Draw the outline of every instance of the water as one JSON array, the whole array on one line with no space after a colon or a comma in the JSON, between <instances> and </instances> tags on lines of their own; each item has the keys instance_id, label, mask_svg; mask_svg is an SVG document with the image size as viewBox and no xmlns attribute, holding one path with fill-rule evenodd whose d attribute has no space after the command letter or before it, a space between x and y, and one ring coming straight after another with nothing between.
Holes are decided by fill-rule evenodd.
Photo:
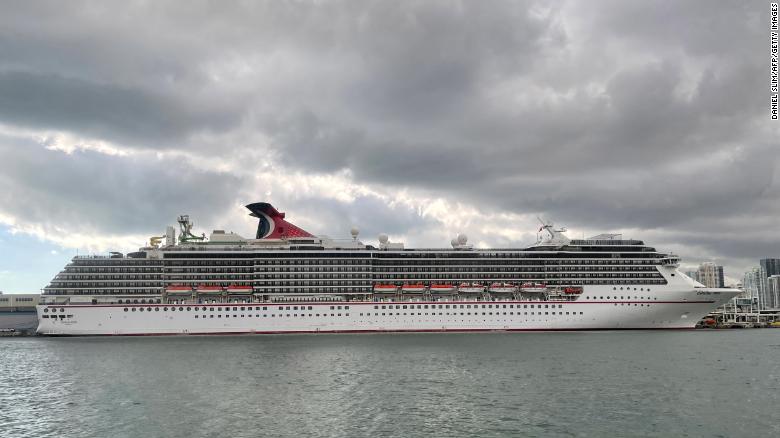
<instances>
[{"instance_id":1,"label":"water","mask_svg":"<svg viewBox=\"0 0 780 438\"><path fill-rule=\"evenodd\" d=\"M780 329L730 331L546 333L522 334L435 334L118 338L29 338L0 340L0 437L55 437L330 436L598 436L776 436L780 429Z\"/></svg>"}]
</instances>

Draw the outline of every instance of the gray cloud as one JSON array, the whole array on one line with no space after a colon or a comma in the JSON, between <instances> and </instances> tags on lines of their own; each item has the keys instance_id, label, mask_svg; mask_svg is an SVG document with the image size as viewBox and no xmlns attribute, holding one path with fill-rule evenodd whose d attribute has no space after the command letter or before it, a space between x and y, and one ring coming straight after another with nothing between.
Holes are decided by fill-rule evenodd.
<instances>
[{"instance_id":1,"label":"gray cloud","mask_svg":"<svg viewBox=\"0 0 780 438\"><path fill-rule=\"evenodd\" d=\"M151 93L146 91L107 84L102 84L51 74L12 72L0 72L0 117L5 123L41 129L54 129L75 132L95 138L104 139L132 147L137 146L154 147L158 145L170 148L172 144L203 131L223 131L235 127L237 114L221 110L218 104L208 108L196 100L183 102L175 96L168 96L163 92Z\"/></svg>"},{"instance_id":2,"label":"gray cloud","mask_svg":"<svg viewBox=\"0 0 780 438\"><path fill-rule=\"evenodd\" d=\"M0 135L0 188L0 212L17 217L30 224L40 224L54 232L65 230L78 230L84 233L105 234L159 233L164 226L173 222L178 214L191 213L206 223L213 223L215 218L233 206L234 198L224 194L239 192L239 181L228 174L198 170L176 160L147 160L131 159L92 152L75 152L69 155L59 151L46 150L40 145L16 138Z\"/></svg>"},{"instance_id":3,"label":"gray cloud","mask_svg":"<svg viewBox=\"0 0 780 438\"><path fill-rule=\"evenodd\" d=\"M67 206L88 206L89 215L62 206L62 216L75 227L85 222L104 232L116 226L142 229L153 217L117 218L119 205L144 212L145 198L166 206L165 221L189 205L211 204L215 210L201 209L205 222L215 222L244 201L261 200L250 171L330 174L347 169L356 183L393 191L401 189L463 202L490 212L539 213L577 227L592 229L632 228L662 244L690 249L690 257L710 256L744 269L754 249L756 258L780 247L776 233L749 233L744 230L778 227L778 125L768 121L766 83L766 3L724 4L697 2L659 5L624 1L572 2L343 2L174 3L19 3L0 16L0 122L9 127L64 131L137 150L164 150L193 155L194 162L174 164L85 152L66 155L4 139L4 153L19 164L5 168L2 183L39 204L56 195ZM378 198L360 197L350 205L314 195L275 197L286 204L278 207L345 227L354 222L372 234L379 231L414 236L438 232L436 221L382 205ZM235 173L198 170L197 161L225 158L241 164ZM13 213L33 221L42 220L33 203L7 199ZM67 181L87 184L92 174L111 183L82 190ZM130 190L114 199L120 186Z\"/></svg>"}]
</instances>

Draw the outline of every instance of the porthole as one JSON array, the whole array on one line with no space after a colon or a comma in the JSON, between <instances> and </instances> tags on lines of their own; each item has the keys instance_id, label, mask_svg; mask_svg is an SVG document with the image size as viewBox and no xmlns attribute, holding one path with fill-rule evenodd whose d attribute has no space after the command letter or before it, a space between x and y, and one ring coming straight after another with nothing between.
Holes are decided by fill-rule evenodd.
<instances>
[{"instance_id":1,"label":"porthole","mask_svg":"<svg viewBox=\"0 0 780 438\"><path fill-rule=\"evenodd\" d=\"M44 308L44 313L48 313L49 309L48 308Z\"/></svg>"},{"instance_id":2,"label":"porthole","mask_svg":"<svg viewBox=\"0 0 780 438\"><path fill-rule=\"evenodd\" d=\"M147 311L151 312L153 310L151 309L153 308L149 307L148 306Z\"/></svg>"},{"instance_id":3,"label":"porthole","mask_svg":"<svg viewBox=\"0 0 780 438\"><path fill-rule=\"evenodd\" d=\"M134 306L132 309L132 312L136 312L137 310Z\"/></svg>"},{"instance_id":4,"label":"porthole","mask_svg":"<svg viewBox=\"0 0 780 438\"><path fill-rule=\"evenodd\" d=\"M185 309L183 307L179 307L179 311L183 311Z\"/></svg>"},{"instance_id":5,"label":"porthole","mask_svg":"<svg viewBox=\"0 0 780 438\"><path fill-rule=\"evenodd\" d=\"M124 312L128 312L128 308L126 306L124 309Z\"/></svg>"}]
</instances>

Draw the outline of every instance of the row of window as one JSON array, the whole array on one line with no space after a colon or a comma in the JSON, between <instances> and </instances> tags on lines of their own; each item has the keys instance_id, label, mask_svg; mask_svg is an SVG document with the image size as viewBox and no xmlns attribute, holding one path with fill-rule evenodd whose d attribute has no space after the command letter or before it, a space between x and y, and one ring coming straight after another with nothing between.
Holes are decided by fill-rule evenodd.
<instances>
[{"instance_id":1,"label":"row of window","mask_svg":"<svg viewBox=\"0 0 780 438\"><path fill-rule=\"evenodd\" d=\"M397 316L472 316L472 312L430 312L406 313L408 312L398 313L377 313L379 312L371 313L359 313L359 317ZM327 317L329 314L318 314L256 314L255 317L271 318L280 317L294 318L317 317ZM584 315L584 312L523 312L523 316L532 315L530 316L538 315L557 316ZM515 316L515 312L473 312L473 316L494 316L502 316ZM223 314L205 314L201 315L195 314L193 318L222 318ZM350 313L331 313L330 317L349 317ZM253 317L251 313L248 314L232 315L233 318ZM224 318L230 318L231 314L225 314ZM517 316L522 316L518 310Z\"/></svg>"},{"instance_id":2,"label":"row of window","mask_svg":"<svg viewBox=\"0 0 780 438\"><path fill-rule=\"evenodd\" d=\"M44 294L49 295L109 295L118 294L159 295L161 292L161 288L156 288L152 289L146 288L138 288L134 287L130 288L118 289L114 288L110 289L93 289L71 288L64 288L46 287L44 290Z\"/></svg>"}]
</instances>

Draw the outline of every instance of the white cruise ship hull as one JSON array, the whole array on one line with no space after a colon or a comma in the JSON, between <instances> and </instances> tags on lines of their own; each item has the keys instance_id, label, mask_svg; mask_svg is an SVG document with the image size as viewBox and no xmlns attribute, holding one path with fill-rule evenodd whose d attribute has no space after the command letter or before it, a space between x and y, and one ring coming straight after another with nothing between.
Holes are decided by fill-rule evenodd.
<instances>
[{"instance_id":1,"label":"white cruise ship hull","mask_svg":"<svg viewBox=\"0 0 780 438\"><path fill-rule=\"evenodd\" d=\"M194 335L239 334L403 332L551 331L560 330L689 329L710 312L740 292L732 289L698 289L624 299L603 299L597 290L575 302L569 301L429 301L371 302L212 304L88 305L38 305L39 326L38 333L42 335Z\"/></svg>"}]
</instances>

